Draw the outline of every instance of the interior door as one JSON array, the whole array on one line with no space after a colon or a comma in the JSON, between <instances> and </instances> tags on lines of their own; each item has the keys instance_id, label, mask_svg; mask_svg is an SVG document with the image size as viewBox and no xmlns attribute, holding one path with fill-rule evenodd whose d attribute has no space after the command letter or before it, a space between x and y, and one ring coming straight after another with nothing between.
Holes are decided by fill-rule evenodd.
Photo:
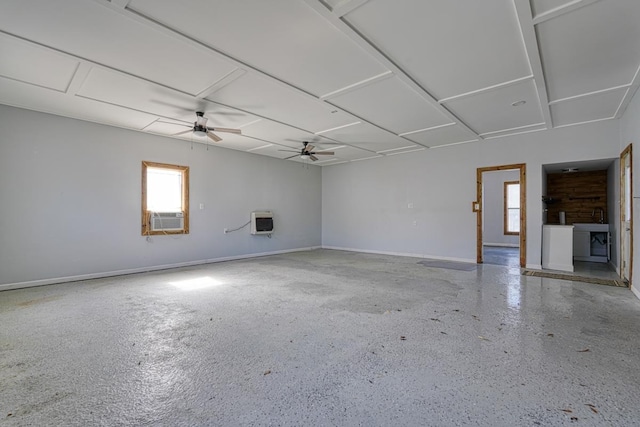
<instances>
[{"instance_id":1,"label":"interior door","mask_svg":"<svg viewBox=\"0 0 640 427\"><path fill-rule=\"evenodd\" d=\"M620 251L621 262L620 269L620 274L621 278L631 284L632 264L632 242L633 237L632 232L633 226L632 217L633 219L632 167L631 144L621 153L620 160L620 212L621 216Z\"/></svg>"},{"instance_id":2,"label":"interior door","mask_svg":"<svg viewBox=\"0 0 640 427\"><path fill-rule=\"evenodd\" d=\"M519 169L520 197L520 207L519 212L520 216L519 241L519 253L520 257L519 262L520 266L524 268L526 265L526 174L526 164L512 164L507 165L477 168L476 182L477 186L476 196L476 200L472 202L472 210L476 215L476 227L477 233L476 237L477 255L477 263L483 263L483 173L486 172Z\"/></svg>"}]
</instances>

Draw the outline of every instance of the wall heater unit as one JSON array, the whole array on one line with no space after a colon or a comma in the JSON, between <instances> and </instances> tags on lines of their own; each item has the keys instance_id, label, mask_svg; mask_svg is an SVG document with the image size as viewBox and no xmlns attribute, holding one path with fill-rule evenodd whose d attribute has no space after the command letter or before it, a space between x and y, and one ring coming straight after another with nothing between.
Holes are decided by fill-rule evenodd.
<instances>
[{"instance_id":1,"label":"wall heater unit","mask_svg":"<svg viewBox=\"0 0 640 427\"><path fill-rule=\"evenodd\" d=\"M271 234L273 231L273 213L270 211L255 211L251 213L251 234L255 235L264 234Z\"/></svg>"},{"instance_id":2,"label":"wall heater unit","mask_svg":"<svg viewBox=\"0 0 640 427\"><path fill-rule=\"evenodd\" d=\"M151 212L151 231L182 231L184 228L184 217L183 212Z\"/></svg>"}]
</instances>

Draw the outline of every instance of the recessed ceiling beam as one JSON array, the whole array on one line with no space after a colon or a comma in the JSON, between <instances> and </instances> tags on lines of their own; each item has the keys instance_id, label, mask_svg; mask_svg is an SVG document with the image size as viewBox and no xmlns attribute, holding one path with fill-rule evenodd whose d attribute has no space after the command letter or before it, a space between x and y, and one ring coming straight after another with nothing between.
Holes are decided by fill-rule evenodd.
<instances>
[{"instance_id":1,"label":"recessed ceiling beam","mask_svg":"<svg viewBox=\"0 0 640 427\"><path fill-rule=\"evenodd\" d=\"M92 65L86 62L81 61L76 69L74 74L65 92L69 95L76 95L84 83L92 67Z\"/></svg>"},{"instance_id":2,"label":"recessed ceiling beam","mask_svg":"<svg viewBox=\"0 0 640 427\"><path fill-rule=\"evenodd\" d=\"M446 98L441 99L437 102L443 104L456 100L469 97L488 92L507 87L511 86L533 79L533 75L529 75L524 77L505 82L487 87L464 93Z\"/></svg>"},{"instance_id":3,"label":"recessed ceiling beam","mask_svg":"<svg viewBox=\"0 0 640 427\"><path fill-rule=\"evenodd\" d=\"M639 67L632 81L630 86L622 100L615 115L615 118L620 118L624 113L631 100L634 96L640 86L640 67Z\"/></svg>"},{"instance_id":4,"label":"recessed ceiling beam","mask_svg":"<svg viewBox=\"0 0 640 427\"><path fill-rule=\"evenodd\" d=\"M240 68L236 68L223 77L219 80L195 95L196 98L201 99L211 95L225 86L229 84L246 74L246 71Z\"/></svg>"},{"instance_id":5,"label":"recessed ceiling beam","mask_svg":"<svg viewBox=\"0 0 640 427\"><path fill-rule=\"evenodd\" d=\"M362 88L377 82L384 80L393 76L392 72L388 70L380 74L361 81L337 90L326 94L319 97L322 101L328 99L348 93L355 90Z\"/></svg>"},{"instance_id":6,"label":"recessed ceiling beam","mask_svg":"<svg viewBox=\"0 0 640 427\"><path fill-rule=\"evenodd\" d=\"M362 5L369 0L344 0L330 10L338 17L341 17L349 13Z\"/></svg>"},{"instance_id":7,"label":"recessed ceiling beam","mask_svg":"<svg viewBox=\"0 0 640 427\"><path fill-rule=\"evenodd\" d=\"M534 79L542 115L547 128L553 128L553 123L548 98L545 80L536 32L532 17L531 5L529 0L514 0L514 4L525 50Z\"/></svg>"},{"instance_id":8,"label":"recessed ceiling beam","mask_svg":"<svg viewBox=\"0 0 640 427\"><path fill-rule=\"evenodd\" d=\"M114 5L123 9L127 7L130 1L131 0L110 0L110 2Z\"/></svg>"},{"instance_id":9,"label":"recessed ceiling beam","mask_svg":"<svg viewBox=\"0 0 640 427\"><path fill-rule=\"evenodd\" d=\"M576 10L580 8L594 3L599 0L574 0L563 5L559 6L544 13L537 15L533 19L533 24L536 25L540 23L570 12Z\"/></svg>"}]
</instances>

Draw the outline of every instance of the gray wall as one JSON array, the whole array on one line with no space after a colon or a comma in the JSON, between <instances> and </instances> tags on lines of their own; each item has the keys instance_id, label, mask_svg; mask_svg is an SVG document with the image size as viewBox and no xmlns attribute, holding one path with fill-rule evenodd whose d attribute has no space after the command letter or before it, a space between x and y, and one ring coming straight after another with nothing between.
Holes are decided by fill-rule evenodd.
<instances>
[{"instance_id":1,"label":"gray wall","mask_svg":"<svg viewBox=\"0 0 640 427\"><path fill-rule=\"evenodd\" d=\"M509 170L507 171L493 171L483 173L483 244L492 245L519 246L519 235L504 235L504 182L509 181L519 181L519 170Z\"/></svg>"},{"instance_id":2,"label":"gray wall","mask_svg":"<svg viewBox=\"0 0 640 427\"><path fill-rule=\"evenodd\" d=\"M78 278L235 257L321 246L321 168L226 149L195 144L192 150L189 142L4 106L0 106L0 243L0 290L25 285L49 283L59 278ZM142 160L190 166L190 234L181 236L154 236L149 243L140 231L141 187L141 164ZM275 229L272 238L250 235L249 228L225 235L222 229L236 227L249 221L250 211L268 208L274 212ZM205 209L199 210L199 203L205 203Z\"/></svg>"},{"instance_id":3,"label":"gray wall","mask_svg":"<svg viewBox=\"0 0 640 427\"><path fill-rule=\"evenodd\" d=\"M538 132L534 132L475 143L438 148L346 164L324 167L322 172L323 212L323 246L358 250L423 256L476 262L476 214L471 211L471 204L476 196L476 168L517 163L527 163L527 265L533 268L541 268L542 186L542 165L548 163L614 158L619 156L618 144L611 142L619 139L618 122L613 120ZM408 203L413 203L414 209L408 209Z\"/></svg>"}]
</instances>

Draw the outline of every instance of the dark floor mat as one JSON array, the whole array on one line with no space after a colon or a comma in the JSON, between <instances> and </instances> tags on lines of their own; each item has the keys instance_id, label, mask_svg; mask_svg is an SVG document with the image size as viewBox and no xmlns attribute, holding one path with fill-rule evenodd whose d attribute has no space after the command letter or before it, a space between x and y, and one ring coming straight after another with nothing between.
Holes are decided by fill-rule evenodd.
<instances>
[{"instance_id":1,"label":"dark floor mat","mask_svg":"<svg viewBox=\"0 0 640 427\"><path fill-rule=\"evenodd\" d=\"M433 260L429 259L418 262L426 267L441 268L462 271L473 271L477 269L477 264L458 262L439 260Z\"/></svg>"},{"instance_id":2,"label":"dark floor mat","mask_svg":"<svg viewBox=\"0 0 640 427\"><path fill-rule=\"evenodd\" d=\"M597 284L620 287L628 287L628 284L622 280L592 277L579 276L575 275L558 273L553 273L535 270L525 270L521 273L524 275L529 276L574 281Z\"/></svg>"}]
</instances>

